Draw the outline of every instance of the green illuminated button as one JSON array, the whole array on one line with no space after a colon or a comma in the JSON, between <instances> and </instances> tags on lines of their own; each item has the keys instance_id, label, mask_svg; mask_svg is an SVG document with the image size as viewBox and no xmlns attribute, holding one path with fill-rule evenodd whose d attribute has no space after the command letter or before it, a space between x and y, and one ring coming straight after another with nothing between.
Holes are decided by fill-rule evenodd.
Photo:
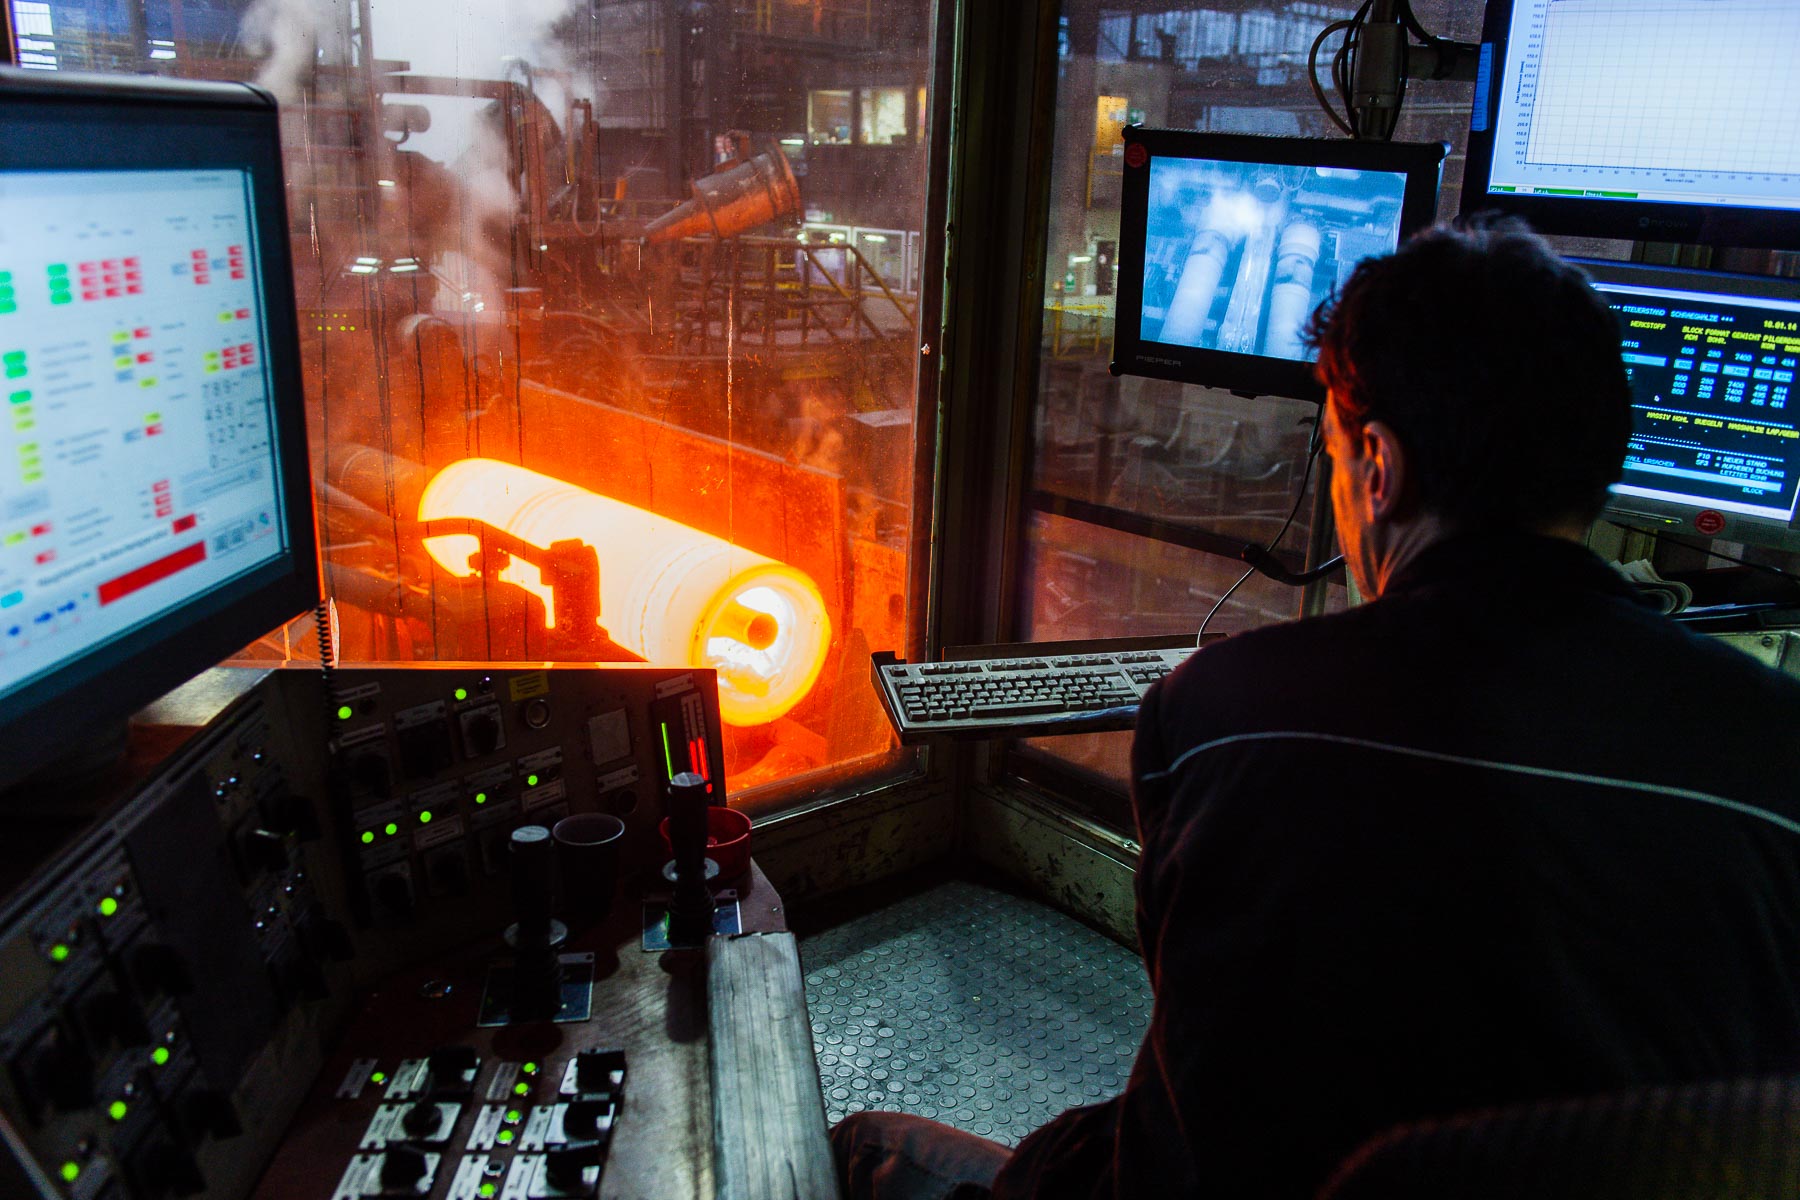
<instances>
[{"instance_id":1,"label":"green illuminated button","mask_svg":"<svg viewBox=\"0 0 1800 1200\"><path fill-rule=\"evenodd\" d=\"M119 908L118 901L112 897L104 897L98 905L98 911L101 916L110 918L116 914Z\"/></svg>"},{"instance_id":2,"label":"green illuminated button","mask_svg":"<svg viewBox=\"0 0 1800 1200\"><path fill-rule=\"evenodd\" d=\"M423 810L418 815L419 823L423 825L431 823L433 816L432 812L428 810Z\"/></svg>"},{"instance_id":3,"label":"green illuminated button","mask_svg":"<svg viewBox=\"0 0 1800 1200\"><path fill-rule=\"evenodd\" d=\"M454 699L458 701L463 701L467 700L469 694L466 688L459 687L454 690Z\"/></svg>"},{"instance_id":4,"label":"green illuminated button","mask_svg":"<svg viewBox=\"0 0 1800 1200\"><path fill-rule=\"evenodd\" d=\"M522 1072L527 1075L535 1075L539 1069L539 1065L534 1061L526 1061L521 1068Z\"/></svg>"},{"instance_id":5,"label":"green illuminated button","mask_svg":"<svg viewBox=\"0 0 1800 1200\"><path fill-rule=\"evenodd\" d=\"M529 1094L530 1090L530 1084L526 1082L520 1082L515 1084L513 1090L516 1095L525 1096Z\"/></svg>"},{"instance_id":6,"label":"green illuminated button","mask_svg":"<svg viewBox=\"0 0 1800 1200\"><path fill-rule=\"evenodd\" d=\"M49 953L52 960L58 963L65 962L70 956L72 947L60 943L52 946Z\"/></svg>"},{"instance_id":7,"label":"green illuminated button","mask_svg":"<svg viewBox=\"0 0 1800 1200\"><path fill-rule=\"evenodd\" d=\"M71 1160L63 1163L60 1168L60 1176L64 1182L73 1183L77 1181L81 1173L81 1168L79 1164Z\"/></svg>"},{"instance_id":8,"label":"green illuminated button","mask_svg":"<svg viewBox=\"0 0 1800 1200\"><path fill-rule=\"evenodd\" d=\"M487 793L483 792L478 792L474 797L474 803L478 805L482 805L486 803L488 798Z\"/></svg>"},{"instance_id":9,"label":"green illuminated button","mask_svg":"<svg viewBox=\"0 0 1800 1200\"><path fill-rule=\"evenodd\" d=\"M533 787L537 786L539 782L539 776L535 774L531 774L527 776L527 785Z\"/></svg>"},{"instance_id":10,"label":"green illuminated button","mask_svg":"<svg viewBox=\"0 0 1800 1200\"><path fill-rule=\"evenodd\" d=\"M353 708L348 705L341 705L337 710L338 719L342 721L348 721L353 715Z\"/></svg>"},{"instance_id":11,"label":"green illuminated button","mask_svg":"<svg viewBox=\"0 0 1800 1200\"><path fill-rule=\"evenodd\" d=\"M389 836L393 836L397 834L398 830L398 824L391 822L384 826L384 832Z\"/></svg>"},{"instance_id":12,"label":"green illuminated button","mask_svg":"<svg viewBox=\"0 0 1800 1200\"><path fill-rule=\"evenodd\" d=\"M371 830L365 830L361 835L361 842L366 845L372 844L375 840L375 833Z\"/></svg>"},{"instance_id":13,"label":"green illuminated button","mask_svg":"<svg viewBox=\"0 0 1800 1200\"><path fill-rule=\"evenodd\" d=\"M66 276L68 273L68 268L66 263L51 263L46 267L48 275L57 276Z\"/></svg>"},{"instance_id":14,"label":"green illuminated button","mask_svg":"<svg viewBox=\"0 0 1800 1200\"><path fill-rule=\"evenodd\" d=\"M170 1061L171 1053L167 1047L157 1047L152 1052L152 1060L155 1065L160 1066L166 1065Z\"/></svg>"},{"instance_id":15,"label":"green illuminated button","mask_svg":"<svg viewBox=\"0 0 1800 1200\"><path fill-rule=\"evenodd\" d=\"M122 1100L114 1100L108 1108L108 1114L113 1121L122 1121L129 1111L127 1103Z\"/></svg>"},{"instance_id":16,"label":"green illuminated button","mask_svg":"<svg viewBox=\"0 0 1800 1200\"><path fill-rule=\"evenodd\" d=\"M505 1115L505 1121L510 1124L516 1124L522 1121L522 1112L518 1109L510 1109Z\"/></svg>"},{"instance_id":17,"label":"green illuminated button","mask_svg":"<svg viewBox=\"0 0 1800 1200\"><path fill-rule=\"evenodd\" d=\"M385 1073L380 1071L375 1071L370 1078L372 1083L379 1085L387 1082L387 1077Z\"/></svg>"},{"instance_id":18,"label":"green illuminated button","mask_svg":"<svg viewBox=\"0 0 1800 1200\"><path fill-rule=\"evenodd\" d=\"M496 1195L497 1189L495 1184L491 1181L483 1181L478 1188L478 1196L483 1200L489 1200Z\"/></svg>"},{"instance_id":19,"label":"green illuminated button","mask_svg":"<svg viewBox=\"0 0 1800 1200\"><path fill-rule=\"evenodd\" d=\"M503 1145L510 1145L513 1141L515 1137L514 1131L509 1129L501 1129L496 1136L496 1140Z\"/></svg>"}]
</instances>

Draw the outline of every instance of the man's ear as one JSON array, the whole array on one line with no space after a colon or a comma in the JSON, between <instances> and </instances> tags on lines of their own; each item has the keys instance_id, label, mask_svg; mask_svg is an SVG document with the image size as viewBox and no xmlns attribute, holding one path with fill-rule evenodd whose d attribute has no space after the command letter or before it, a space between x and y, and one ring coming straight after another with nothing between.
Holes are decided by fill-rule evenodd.
<instances>
[{"instance_id":1,"label":"man's ear","mask_svg":"<svg viewBox=\"0 0 1800 1200\"><path fill-rule=\"evenodd\" d=\"M1361 451L1366 462L1369 515L1377 521L1389 521L1401 515L1409 477L1404 447L1392 428L1377 419L1364 423L1361 432Z\"/></svg>"}]
</instances>

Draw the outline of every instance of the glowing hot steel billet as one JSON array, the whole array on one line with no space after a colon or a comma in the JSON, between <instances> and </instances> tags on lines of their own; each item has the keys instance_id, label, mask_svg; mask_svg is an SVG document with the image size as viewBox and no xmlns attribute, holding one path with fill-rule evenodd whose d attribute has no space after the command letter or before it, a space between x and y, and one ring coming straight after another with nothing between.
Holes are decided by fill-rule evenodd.
<instances>
[{"instance_id":1,"label":"glowing hot steel billet","mask_svg":"<svg viewBox=\"0 0 1800 1200\"><path fill-rule=\"evenodd\" d=\"M419 520L465 519L481 521L541 548L575 537L596 548L600 563L600 620L614 641L653 663L714 667L718 672L722 719L733 726L765 724L788 712L816 684L830 641L830 621L816 584L802 571L659 515L512 464L479 458L457 461L440 471L420 496ZM459 577L474 576L469 559L480 547L475 535L451 534L424 538L425 548L445 570ZM498 577L544 599L547 625L556 626L555 599L536 568L516 558Z\"/></svg>"}]
</instances>

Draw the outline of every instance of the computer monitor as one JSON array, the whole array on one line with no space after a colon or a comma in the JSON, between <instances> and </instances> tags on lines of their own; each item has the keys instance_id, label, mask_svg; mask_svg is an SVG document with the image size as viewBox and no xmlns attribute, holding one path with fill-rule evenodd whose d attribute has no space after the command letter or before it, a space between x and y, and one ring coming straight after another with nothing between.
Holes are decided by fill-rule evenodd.
<instances>
[{"instance_id":1,"label":"computer monitor","mask_svg":"<svg viewBox=\"0 0 1800 1200\"><path fill-rule=\"evenodd\" d=\"M1655 241L1800 249L1800 71L1800 5L1779 0L1707 0L1703 3L1672 3L1667 0L1488 0L1461 203L1463 213L1492 209L1523 215L1541 232Z\"/></svg>"},{"instance_id":2,"label":"computer monitor","mask_svg":"<svg viewBox=\"0 0 1800 1200\"><path fill-rule=\"evenodd\" d=\"M1577 260L1620 320L1623 353L1633 392L1633 429L1623 477L1607 503L1607 515L1627 525L1800 550L1800 531L1795 525L1800 472L1800 280Z\"/></svg>"},{"instance_id":3,"label":"computer monitor","mask_svg":"<svg viewBox=\"0 0 1800 1200\"><path fill-rule=\"evenodd\" d=\"M1239 135L1126 128L1113 372L1170 379L1244 393L1323 401L1303 331L1313 310L1345 279L1358 260L1393 251L1406 234L1431 222L1435 213L1439 168L1448 146Z\"/></svg>"},{"instance_id":4,"label":"computer monitor","mask_svg":"<svg viewBox=\"0 0 1800 1200\"><path fill-rule=\"evenodd\" d=\"M111 724L317 602L318 585L293 288L274 101L248 86L74 76L0 70L0 526L0 786L14 784L95 727Z\"/></svg>"}]
</instances>

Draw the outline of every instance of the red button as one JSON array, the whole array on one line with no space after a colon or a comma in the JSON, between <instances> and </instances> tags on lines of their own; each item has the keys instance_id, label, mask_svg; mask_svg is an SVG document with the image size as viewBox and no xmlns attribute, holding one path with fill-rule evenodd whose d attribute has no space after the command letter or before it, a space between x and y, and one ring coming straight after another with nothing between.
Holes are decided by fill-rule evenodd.
<instances>
[{"instance_id":1,"label":"red button","mask_svg":"<svg viewBox=\"0 0 1800 1200\"><path fill-rule=\"evenodd\" d=\"M92 301L102 298L101 293L94 291L83 291L83 299L87 301Z\"/></svg>"},{"instance_id":2,"label":"red button","mask_svg":"<svg viewBox=\"0 0 1800 1200\"><path fill-rule=\"evenodd\" d=\"M151 334L151 329L148 327L139 327L133 330L133 337L139 339L148 338Z\"/></svg>"},{"instance_id":3,"label":"red button","mask_svg":"<svg viewBox=\"0 0 1800 1200\"><path fill-rule=\"evenodd\" d=\"M136 362L142 364L153 362L153 354L149 352L143 352L136 355Z\"/></svg>"},{"instance_id":4,"label":"red button","mask_svg":"<svg viewBox=\"0 0 1800 1200\"><path fill-rule=\"evenodd\" d=\"M207 258L207 252L203 249L197 249L192 251L191 258L198 260L203 260Z\"/></svg>"},{"instance_id":5,"label":"red button","mask_svg":"<svg viewBox=\"0 0 1800 1200\"><path fill-rule=\"evenodd\" d=\"M228 253L234 255L241 255L244 251L242 245L233 245L228 247Z\"/></svg>"},{"instance_id":6,"label":"red button","mask_svg":"<svg viewBox=\"0 0 1800 1200\"><path fill-rule=\"evenodd\" d=\"M119 269L121 262L117 259L109 259L102 262L102 269L109 271L114 271Z\"/></svg>"},{"instance_id":7,"label":"red button","mask_svg":"<svg viewBox=\"0 0 1800 1200\"><path fill-rule=\"evenodd\" d=\"M138 269L140 265L140 259L137 257L131 257L123 260L124 264L127 269Z\"/></svg>"},{"instance_id":8,"label":"red button","mask_svg":"<svg viewBox=\"0 0 1800 1200\"><path fill-rule=\"evenodd\" d=\"M45 522L33 526L31 532L32 536L43 536L49 534L52 529L52 524Z\"/></svg>"},{"instance_id":9,"label":"red button","mask_svg":"<svg viewBox=\"0 0 1800 1200\"><path fill-rule=\"evenodd\" d=\"M79 264L79 270L83 273L91 273L99 269L99 264L94 262L83 262Z\"/></svg>"},{"instance_id":10,"label":"red button","mask_svg":"<svg viewBox=\"0 0 1800 1200\"><path fill-rule=\"evenodd\" d=\"M49 563L55 559L57 553L53 550L47 550L37 554L35 560L38 565L43 565Z\"/></svg>"},{"instance_id":11,"label":"red button","mask_svg":"<svg viewBox=\"0 0 1800 1200\"><path fill-rule=\"evenodd\" d=\"M243 280L247 277L247 273L242 270L232 270L229 277L234 280Z\"/></svg>"},{"instance_id":12,"label":"red button","mask_svg":"<svg viewBox=\"0 0 1800 1200\"><path fill-rule=\"evenodd\" d=\"M156 481L152 486L153 493L158 492L168 492L170 485L167 479Z\"/></svg>"},{"instance_id":13,"label":"red button","mask_svg":"<svg viewBox=\"0 0 1800 1200\"><path fill-rule=\"evenodd\" d=\"M175 520L172 524L172 532L178 534L186 531L195 527L198 518L193 514L189 514Z\"/></svg>"},{"instance_id":14,"label":"red button","mask_svg":"<svg viewBox=\"0 0 1800 1200\"><path fill-rule=\"evenodd\" d=\"M236 319L248 319L250 316L250 310L246 308L241 308L236 310L235 315Z\"/></svg>"},{"instance_id":15,"label":"red button","mask_svg":"<svg viewBox=\"0 0 1800 1200\"><path fill-rule=\"evenodd\" d=\"M125 295L121 287L107 287L104 294L109 298L116 298Z\"/></svg>"},{"instance_id":16,"label":"red button","mask_svg":"<svg viewBox=\"0 0 1800 1200\"><path fill-rule=\"evenodd\" d=\"M158 435L163 432L163 424L159 422L146 427L146 435L151 436Z\"/></svg>"},{"instance_id":17,"label":"red button","mask_svg":"<svg viewBox=\"0 0 1800 1200\"><path fill-rule=\"evenodd\" d=\"M126 290L128 295L137 295L142 294L143 289L141 285L137 284L129 285Z\"/></svg>"}]
</instances>

